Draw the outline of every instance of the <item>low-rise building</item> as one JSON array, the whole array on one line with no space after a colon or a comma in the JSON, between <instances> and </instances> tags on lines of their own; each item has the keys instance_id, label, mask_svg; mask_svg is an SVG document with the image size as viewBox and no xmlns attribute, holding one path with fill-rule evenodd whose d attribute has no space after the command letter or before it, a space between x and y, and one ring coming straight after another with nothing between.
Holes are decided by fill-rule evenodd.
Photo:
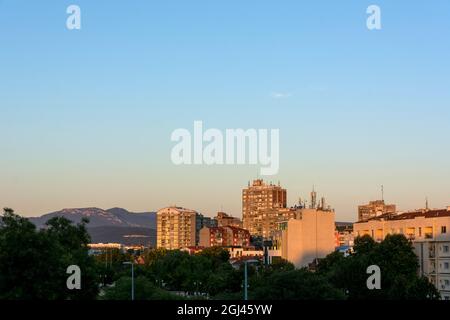
<instances>
[{"instance_id":1,"label":"low-rise building","mask_svg":"<svg viewBox=\"0 0 450 320\"><path fill-rule=\"evenodd\" d=\"M335 243L336 248L345 247L353 247L354 243L353 224L354 223L350 223L336 222L335 238L336 244Z\"/></svg>"},{"instance_id":2,"label":"low-rise building","mask_svg":"<svg viewBox=\"0 0 450 320\"><path fill-rule=\"evenodd\" d=\"M122 244L118 243L91 243L87 245L89 249L89 254L97 255L98 254L102 254L109 251L114 250L124 251L124 247Z\"/></svg>"},{"instance_id":3,"label":"low-rise building","mask_svg":"<svg viewBox=\"0 0 450 320\"><path fill-rule=\"evenodd\" d=\"M239 246L244 247L250 244L250 232L244 229L231 226L225 226L223 227L205 227L200 230L200 240L199 242L200 246L206 247L219 246L223 247L230 246Z\"/></svg>"},{"instance_id":4,"label":"low-rise building","mask_svg":"<svg viewBox=\"0 0 450 320\"><path fill-rule=\"evenodd\" d=\"M426 209L394 215L388 213L365 221L354 223L354 230L356 236L370 235L375 241L382 241L388 234L402 234L412 241L413 247L419 261L420 266L418 272L422 275L426 276L436 287L440 292L442 299L450 300L450 206L446 209L434 210Z\"/></svg>"}]
</instances>

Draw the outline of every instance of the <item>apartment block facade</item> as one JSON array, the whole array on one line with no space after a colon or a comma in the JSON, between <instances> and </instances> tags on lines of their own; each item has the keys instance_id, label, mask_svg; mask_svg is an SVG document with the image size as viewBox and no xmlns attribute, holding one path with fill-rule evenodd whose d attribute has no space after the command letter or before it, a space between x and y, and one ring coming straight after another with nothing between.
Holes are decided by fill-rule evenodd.
<instances>
[{"instance_id":1,"label":"apartment block facade","mask_svg":"<svg viewBox=\"0 0 450 320\"><path fill-rule=\"evenodd\" d=\"M242 221L238 218L231 216L224 212L218 212L216 217L215 218L216 222L217 220L217 226L221 227L230 226L241 228L243 227Z\"/></svg>"},{"instance_id":2,"label":"apartment block facade","mask_svg":"<svg viewBox=\"0 0 450 320\"><path fill-rule=\"evenodd\" d=\"M376 200L374 201L370 201L369 204L363 205L358 206L358 221L366 221L372 218L374 218L382 215L388 213L395 213L396 211L396 205L394 204L385 204L385 200Z\"/></svg>"},{"instance_id":3,"label":"apartment block facade","mask_svg":"<svg viewBox=\"0 0 450 320\"><path fill-rule=\"evenodd\" d=\"M420 274L426 276L435 286L439 291L442 299L450 300L450 206L446 209L436 210L429 210L427 209L395 215L385 214L369 220L355 223L354 226L355 236L370 235L375 241L381 241L389 234L402 234L412 241L413 248L418 258L420 267L418 271Z\"/></svg>"},{"instance_id":4,"label":"apartment block facade","mask_svg":"<svg viewBox=\"0 0 450 320\"><path fill-rule=\"evenodd\" d=\"M170 250L179 249L185 247L196 246L199 239L198 229L202 227L202 216L196 212L196 211L180 207L168 207L161 209L157 212L157 248L164 248Z\"/></svg>"},{"instance_id":5,"label":"apartment block facade","mask_svg":"<svg viewBox=\"0 0 450 320\"><path fill-rule=\"evenodd\" d=\"M245 247L250 245L250 235L249 231L244 229L232 226L226 226L222 227L205 227L200 230L200 240L199 245L203 247L213 247L211 246L229 247L234 246Z\"/></svg>"},{"instance_id":6,"label":"apartment block facade","mask_svg":"<svg viewBox=\"0 0 450 320\"><path fill-rule=\"evenodd\" d=\"M254 182L242 191L242 206L243 228L248 230L252 236L259 236L265 238L271 238L274 231L275 222L277 221L280 209L286 209L286 205L287 201L286 196L286 189L283 189L281 186L272 184L266 184L261 178L253 181Z\"/></svg>"}]
</instances>

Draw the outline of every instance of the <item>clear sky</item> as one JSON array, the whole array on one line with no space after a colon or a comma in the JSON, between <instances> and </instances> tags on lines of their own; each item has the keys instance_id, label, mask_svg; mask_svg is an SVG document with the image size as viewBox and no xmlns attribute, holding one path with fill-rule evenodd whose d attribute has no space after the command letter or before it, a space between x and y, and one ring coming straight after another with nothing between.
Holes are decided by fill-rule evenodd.
<instances>
[{"instance_id":1,"label":"clear sky","mask_svg":"<svg viewBox=\"0 0 450 320\"><path fill-rule=\"evenodd\" d=\"M118 206L137 211L154 210L172 204L188 207L210 215L221 209L237 216L241 216L241 189L257 175L259 166L174 166L170 159L170 133L177 128L192 129L194 120L202 120L206 128L280 128L280 174L267 178L288 188L288 203L292 204L309 193L313 185L336 210L338 220L356 220L357 205L380 197L380 185L384 185L386 200L397 204L402 211L423 207L427 196L432 207L450 206L450 1L379 1L304 1L218 0L120 1L64 0L44 1L0 0L0 207L8 206L27 216L38 215L63 208L95 206L103 208ZM372 3L381 7L382 30L369 31L366 27L366 9ZM68 30L66 9L72 3L81 7L81 30Z\"/></svg>"}]
</instances>

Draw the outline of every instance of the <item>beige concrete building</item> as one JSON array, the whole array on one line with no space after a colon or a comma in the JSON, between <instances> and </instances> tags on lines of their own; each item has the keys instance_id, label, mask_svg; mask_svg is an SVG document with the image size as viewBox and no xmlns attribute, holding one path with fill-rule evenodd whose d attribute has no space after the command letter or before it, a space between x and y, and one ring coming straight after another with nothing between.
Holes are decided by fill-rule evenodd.
<instances>
[{"instance_id":1,"label":"beige concrete building","mask_svg":"<svg viewBox=\"0 0 450 320\"><path fill-rule=\"evenodd\" d=\"M196 211L180 207L167 207L159 210L157 213L157 248L164 248L170 250L179 249L185 247L196 246L199 238L197 230L201 227L200 216Z\"/></svg>"},{"instance_id":2,"label":"beige concrete building","mask_svg":"<svg viewBox=\"0 0 450 320\"><path fill-rule=\"evenodd\" d=\"M291 262L297 267L306 267L317 258L323 258L335 250L335 212L332 210L310 209L297 209L295 218L279 223L279 235L278 244L281 251L281 257Z\"/></svg>"},{"instance_id":3,"label":"beige concrete building","mask_svg":"<svg viewBox=\"0 0 450 320\"><path fill-rule=\"evenodd\" d=\"M275 230L274 227L279 213L278 209L286 208L286 189L281 188L279 185L267 184L261 179L253 180L253 184L242 191L242 205L243 227L248 230L252 236L261 236L265 238L270 238Z\"/></svg>"},{"instance_id":4,"label":"beige concrete building","mask_svg":"<svg viewBox=\"0 0 450 320\"><path fill-rule=\"evenodd\" d=\"M290 219L294 219L296 216L297 208L271 208L269 209L265 209L260 211L259 219L255 221L255 225L262 230L262 235L264 239L273 239L276 234L277 234L279 223Z\"/></svg>"},{"instance_id":5,"label":"beige concrete building","mask_svg":"<svg viewBox=\"0 0 450 320\"><path fill-rule=\"evenodd\" d=\"M232 227L242 228L243 226L242 221L238 218L231 216L224 212L218 212L216 217L215 218L216 222L217 220L217 226L219 227L234 226Z\"/></svg>"},{"instance_id":6,"label":"beige concrete building","mask_svg":"<svg viewBox=\"0 0 450 320\"><path fill-rule=\"evenodd\" d=\"M377 217L387 213L395 213L396 211L396 205L394 204L385 204L384 200L377 200L373 201L370 201L369 204L363 205L358 206L358 221L365 221L369 219Z\"/></svg>"},{"instance_id":7,"label":"beige concrete building","mask_svg":"<svg viewBox=\"0 0 450 320\"><path fill-rule=\"evenodd\" d=\"M354 231L356 236L368 235L377 241L381 241L389 234L402 234L411 240L420 265L419 273L427 277L436 287L440 291L442 299L450 300L450 206L446 209L436 210L423 210L396 215L386 214L371 219L367 221L354 223Z\"/></svg>"}]
</instances>

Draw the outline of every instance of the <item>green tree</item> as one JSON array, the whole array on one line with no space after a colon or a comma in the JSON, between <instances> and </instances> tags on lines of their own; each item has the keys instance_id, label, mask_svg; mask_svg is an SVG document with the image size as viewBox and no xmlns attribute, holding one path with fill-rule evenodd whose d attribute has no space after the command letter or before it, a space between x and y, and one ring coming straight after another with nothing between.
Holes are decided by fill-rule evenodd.
<instances>
[{"instance_id":1,"label":"green tree","mask_svg":"<svg viewBox=\"0 0 450 320\"><path fill-rule=\"evenodd\" d=\"M204 249L201 253L193 255L177 250L170 251L157 249L146 252L144 260L143 273L150 281L160 287L177 291L184 291L191 294L198 293L206 293L212 297L223 292L227 293L232 292L239 291L241 282L239 273L233 269L229 262L229 253L222 248L216 247Z\"/></svg>"},{"instance_id":2,"label":"green tree","mask_svg":"<svg viewBox=\"0 0 450 320\"><path fill-rule=\"evenodd\" d=\"M395 299L435 299L439 296L436 289L426 278L418 277L418 259L413 250L411 242L402 235L389 235L380 243L376 243L373 239L368 236L359 237L355 239L355 253L346 258L338 256L338 253L333 253L329 255L319 263L318 272L326 277L335 287L343 290L347 295L349 299ZM380 268L381 274L381 289L376 289L370 290L367 286L367 280L370 274L367 274L367 268L372 265L376 265Z\"/></svg>"},{"instance_id":3,"label":"green tree","mask_svg":"<svg viewBox=\"0 0 450 320\"><path fill-rule=\"evenodd\" d=\"M317 272L321 274L327 274L333 271L333 267L334 269L336 265L342 265L345 261L344 253L337 251L334 252L328 255L323 259L320 259L317 268Z\"/></svg>"},{"instance_id":4,"label":"green tree","mask_svg":"<svg viewBox=\"0 0 450 320\"><path fill-rule=\"evenodd\" d=\"M47 228L40 231L53 245L52 251L57 269L54 277L59 279L58 283L65 283L67 278L66 270L69 265L77 265L81 270L81 280L82 290L70 290L66 289L61 298L72 299L92 299L96 297L98 293L98 274L94 258L88 254L88 245L90 242L90 237L86 229L86 224L90 221L83 219L81 223L75 226L72 222L65 218L61 217L56 217L49 220L46 224Z\"/></svg>"},{"instance_id":5,"label":"green tree","mask_svg":"<svg viewBox=\"0 0 450 320\"><path fill-rule=\"evenodd\" d=\"M208 258L213 262L214 267L218 267L220 264L224 263L228 263L230 258L230 255L228 251L221 247L211 247L203 249L200 253L197 254L197 255Z\"/></svg>"},{"instance_id":6,"label":"green tree","mask_svg":"<svg viewBox=\"0 0 450 320\"><path fill-rule=\"evenodd\" d=\"M48 221L45 229L39 230L27 219L17 215L10 209L5 209L1 218L0 235L0 299L93 299L97 296L98 288L96 267L93 258L88 255L88 248L89 236L85 229L86 220L75 226L65 218L54 218ZM81 290L68 290L66 283L69 276L66 271L70 265L78 265L81 270Z\"/></svg>"},{"instance_id":7,"label":"green tree","mask_svg":"<svg viewBox=\"0 0 450 320\"><path fill-rule=\"evenodd\" d=\"M311 272L305 269L296 269L298 270L281 271L272 273L267 276L259 277L255 280L250 282L249 294L251 299L270 300L331 300L344 299L345 295L342 291L333 287L325 277L319 274Z\"/></svg>"},{"instance_id":8,"label":"green tree","mask_svg":"<svg viewBox=\"0 0 450 320\"><path fill-rule=\"evenodd\" d=\"M100 254L93 256L96 262L97 268L97 272L102 284L105 285L110 284L126 274L126 272L123 267L123 263L131 261L134 259L134 256L128 252L123 252L118 249L107 249ZM136 268L137 273L140 273L140 268Z\"/></svg>"},{"instance_id":9,"label":"green tree","mask_svg":"<svg viewBox=\"0 0 450 320\"><path fill-rule=\"evenodd\" d=\"M155 286L150 280L143 276L135 277L134 290L135 300L178 300L182 299L182 297L172 294ZM102 299L107 300L131 300L131 277L122 277L115 282L114 286L105 289Z\"/></svg>"}]
</instances>

